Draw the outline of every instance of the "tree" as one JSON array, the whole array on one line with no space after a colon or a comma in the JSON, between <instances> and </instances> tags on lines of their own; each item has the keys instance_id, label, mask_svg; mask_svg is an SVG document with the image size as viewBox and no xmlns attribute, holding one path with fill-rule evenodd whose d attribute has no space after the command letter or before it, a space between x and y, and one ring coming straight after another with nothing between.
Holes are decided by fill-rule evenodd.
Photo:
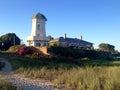
<instances>
[{"instance_id":1,"label":"tree","mask_svg":"<svg viewBox=\"0 0 120 90\"><path fill-rule=\"evenodd\" d=\"M106 43L103 43L99 44L99 50L109 52L114 53L115 49L115 47L116 46L112 45Z\"/></svg>"},{"instance_id":2,"label":"tree","mask_svg":"<svg viewBox=\"0 0 120 90\"><path fill-rule=\"evenodd\" d=\"M48 36L49 40L53 40L54 38L50 35Z\"/></svg>"},{"instance_id":3,"label":"tree","mask_svg":"<svg viewBox=\"0 0 120 90\"><path fill-rule=\"evenodd\" d=\"M20 38L18 36L17 37L15 33L8 33L6 34L1 36L0 39L0 49L3 50L4 49L5 50L9 49L10 46L16 45L20 45Z\"/></svg>"}]
</instances>

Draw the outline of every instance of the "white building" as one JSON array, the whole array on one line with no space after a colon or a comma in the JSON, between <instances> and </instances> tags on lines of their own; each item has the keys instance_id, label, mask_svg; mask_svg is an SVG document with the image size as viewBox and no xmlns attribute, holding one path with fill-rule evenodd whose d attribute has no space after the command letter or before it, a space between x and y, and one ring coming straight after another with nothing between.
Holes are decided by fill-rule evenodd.
<instances>
[{"instance_id":1,"label":"white building","mask_svg":"<svg viewBox=\"0 0 120 90\"><path fill-rule=\"evenodd\" d=\"M32 16L32 30L31 35L27 37L27 41L30 47L31 46L47 46L48 45L49 39L50 38L46 37L46 33L45 26L47 19L46 18L43 14L39 13L38 13Z\"/></svg>"}]
</instances>

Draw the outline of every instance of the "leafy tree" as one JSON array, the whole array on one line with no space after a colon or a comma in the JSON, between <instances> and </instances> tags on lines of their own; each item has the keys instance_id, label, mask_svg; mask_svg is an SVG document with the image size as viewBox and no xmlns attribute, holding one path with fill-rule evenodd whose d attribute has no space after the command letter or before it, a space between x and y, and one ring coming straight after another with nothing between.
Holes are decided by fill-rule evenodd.
<instances>
[{"instance_id":1,"label":"leafy tree","mask_svg":"<svg viewBox=\"0 0 120 90\"><path fill-rule=\"evenodd\" d=\"M9 49L10 46L16 45L20 45L20 38L18 36L17 37L15 33L8 33L6 34L1 36L0 39L0 48L1 50L5 50Z\"/></svg>"},{"instance_id":2,"label":"leafy tree","mask_svg":"<svg viewBox=\"0 0 120 90\"><path fill-rule=\"evenodd\" d=\"M50 35L48 36L49 40L53 40L54 38Z\"/></svg>"},{"instance_id":3,"label":"leafy tree","mask_svg":"<svg viewBox=\"0 0 120 90\"><path fill-rule=\"evenodd\" d=\"M115 46L105 43L101 43L100 45L99 43L99 50L109 52L114 53L115 49Z\"/></svg>"}]
</instances>

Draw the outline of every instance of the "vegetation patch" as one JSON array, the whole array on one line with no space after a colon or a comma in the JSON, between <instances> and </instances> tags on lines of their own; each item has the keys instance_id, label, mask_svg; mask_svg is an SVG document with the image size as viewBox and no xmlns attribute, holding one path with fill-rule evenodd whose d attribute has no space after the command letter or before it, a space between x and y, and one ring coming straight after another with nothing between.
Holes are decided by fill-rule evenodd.
<instances>
[{"instance_id":1,"label":"vegetation patch","mask_svg":"<svg viewBox=\"0 0 120 90\"><path fill-rule=\"evenodd\" d=\"M19 48L25 46L23 45L14 45L16 46L12 46L6 51L10 53L11 51L11 53L16 52Z\"/></svg>"},{"instance_id":2,"label":"vegetation patch","mask_svg":"<svg viewBox=\"0 0 120 90\"><path fill-rule=\"evenodd\" d=\"M82 58L95 59L101 59L99 58L104 59L112 59L112 54L109 52L100 51L94 50L86 50L78 49L74 49L67 47L69 48L59 47L49 47L48 49L49 53L50 53L56 56L61 57L71 57L75 59L80 59L80 58L84 59Z\"/></svg>"},{"instance_id":3,"label":"vegetation patch","mask_svg":"<svg viewBox=\"0 0 120 90\"><path fill-rule=\"evenodd\" d=\"M91 51L89 50L88 52L83 50L79 51L79 53L78 57L74 56L75 54L76 56L78 51L75 51L76 55L75 53L73 56L72 51L73 53L72 48L70 52L69 50L71 49L65 48L68 49L64 51L66 52L66 53L61 53L65 50L62 50L61 51L60 55L59 52L55 51L55 52L51 58L49 58L45 56L43 58L29 57L25 55L29 55L29 54L23 55L16 55L16 54L12 56L8 52L8 54L1 53L0 57L1 56L7 57L11 63L15 72L16 73L24 75L25 77L34 78L40 78L49 80L55 84L55 85L62 86L59 88L62 88L64 90L106 90L119 90L120 88L120 82L119 78L120 72L120 60L116 60L104 58L102 58L102 54L104 56L110 55L109 54L105 52L99 51L99 55L98 53L96 53L98 51ZM98 58L89 58L95 53L97 54L95 55L99 56L99 60ZM81 52L82 54L80 55L85 55L85 53L89 54L88 56L80 57L79 56ZM66 55L67 52L71 54L67 56ZM30 55L34 55L32 54L30 54ZM92 53L91 55L90 53Z\"/></svg>"},{"instance_id":4,"label":"vegetation patch","mask_svg":"<svg viewBox=\"0 0 120 90\"><path fill-rule=\"evenodd\" d=\"M41 58L47 56L41 52L41 51L36 48L32 46L18 45L14 45L16 46L12 46L8 49L10 50L7 50L7 53L10 53L12 57L13 54L13 56L17 55L30 57L33 58Z\"/></svg>"},{"instance_id":5,"label":"vegetation patch","mask_svg":"<svg viewBox=\"0 0 120 90\"><path fill-rule=\"evenodd\" d=\"M81 67L73 65L63 64L59 64L59 67L56 63L56 69L54 65L54 68L52 67L53 63L51 66L46 64L46 65L37 67L39 66L33 67L34 66L26 67L21 67L15 71L18 73L30 78L39 78L46 79L51 81L56 85L64 85L63 89L69 89L82 90L86 90L86 88L90 90L101 90L102 87L103 89L104 90L119 90L120 88L120 82L119 78L120 72L120 65L119 67L115 66L111 66L109 67L105 66L95 67Z\"/></svg>"},{"instance_id":6,"label":"vegetation patch","mask_svg":"<svg viewBox=\"0 0 120 90\"><path fill-rule=\"evenodd\" d=\"M12 46L16 45L20 45L20 38L14 33L7 33L7 34L0 36L0 50L7 50Z\"/></svg>"},{"instance_id":7,"label":"vegetation patch","mask_svg":"<svg viewBox=\"0 0 120 90\"><path fill-rule=\"evenodd\" d=\"M57 76L57 77L54 78L53 82L56 84L64 84L66 89L71 88L77 90L87 90L85 89L90 90L119 90L120 88L120 80L118 79L119 77L120 72L119 71L120 67L98 67L90 68L92 67L87 67L85 68L74 68L70 70L64 70L62 74L59 73Z\"/></svg>"},{"instance_id":8,"label":"vegetation patch","mask_svg":"<svg viewBox=\"0 0 120 90\"><path fill-rule=\"evenodd\" d=\"M87 90L85 89L94 90L119 90L120 88L120 82L119 78L120 72L120 62L118 59L117 61L113 60L103 60L99 59L95 60L76 60L75 63L72 63L60 62L60 59L58 63L57 60L47 59L40 59L16 56L13 57L9 59L11 60L9 60L12 64L15 70L15 73L18 73L30 78L39 78L46 79L51 81L56 85L64 86L63 87L63 89L70 90L72 89L77 90Z\"/></svg>"}]
</instances>

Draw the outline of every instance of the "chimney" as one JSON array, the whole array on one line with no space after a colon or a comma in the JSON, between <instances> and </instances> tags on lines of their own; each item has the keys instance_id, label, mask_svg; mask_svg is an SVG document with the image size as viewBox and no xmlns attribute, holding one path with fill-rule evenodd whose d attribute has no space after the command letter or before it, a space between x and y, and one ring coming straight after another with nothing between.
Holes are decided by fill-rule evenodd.
<instances>
[{"instance_id":1,"label":"chimney","mask_svg":"<svg viewBox=\"0 0 120 90\"><path fill-rule=\"evenodd\" d=\"M80 40L82 40L82 34L80 37Z\"/></svg>"},{"instance_id":2,"label":"chimney","mask_svg":"<svg viewBox=\"0 0 120 90\"><path fill-rule=\"evenodd\" d=\"M66 32L64 35L64 38L66 38L67 34L66 36Z\"/></svg>"}]
</instances>

